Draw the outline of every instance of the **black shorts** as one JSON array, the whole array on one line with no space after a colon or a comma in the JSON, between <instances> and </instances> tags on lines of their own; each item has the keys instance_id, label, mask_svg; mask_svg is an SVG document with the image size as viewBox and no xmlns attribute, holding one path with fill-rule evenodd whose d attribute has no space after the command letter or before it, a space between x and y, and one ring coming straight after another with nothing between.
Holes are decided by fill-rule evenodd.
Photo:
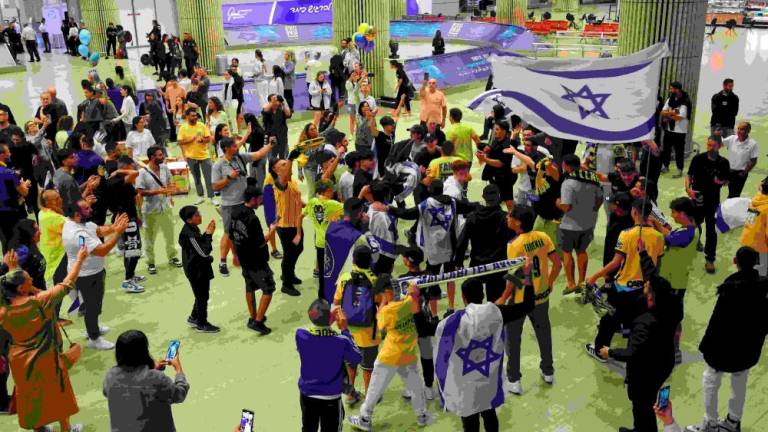
<instances>
[{"instance_id":1,"label":"black shorts","mask_svg":"<svg viewBox=\"0 0 768 432\"><path fill-rule=\"evenodd\" d=\"M264 295L270 295L275 291L276 287L274 280L272 271L268 269L263 269L255 270L242 268L242 273L245 280L245 286L246 292L251 293L261 290Z\"/></svg>"},{"instance_id":2,"label":"black shorts","mask_svg":"<svg viewBox=\"0 0 768 432\"><path fill-rule=\"evenodd\" d=\"M454 271L457 267L455 263L449 262L446 263L433 265L427 262L426 266L426 270L428 274L434 275ZM439 284L433 286L421 289L421 294L425 295L428 300L439 300L442 296L442 292Z\"/></svg>"}]
</instances>

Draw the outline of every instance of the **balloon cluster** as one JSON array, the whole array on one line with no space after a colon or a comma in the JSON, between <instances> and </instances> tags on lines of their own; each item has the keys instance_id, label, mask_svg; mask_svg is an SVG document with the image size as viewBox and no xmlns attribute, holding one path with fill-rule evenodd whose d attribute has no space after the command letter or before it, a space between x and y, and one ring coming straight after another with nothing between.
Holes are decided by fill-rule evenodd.
<instances>
[{"instance_id":1,"label":"balloon cluster","mask_svg":"<svg viewBox=\"0 0 768 432\"><path fill-rule=\"evenodd\" d=\"M78 50L79 54L84 58L88 58L93 63L98 63L100 56L100 52L95 52L91 53L88 46L91 40L92 36L88 29L81 29L78 35L80 43Z\"/></svg>"},{"instance_id":2,"label":"balloon cluster","mask_svg":"<svg viewBox=\"0 0 768 432\"><path fill-rule=\"evenodd\" d=\"M374 49L375 45L376 30L374 26L372 26L367 23L361 23L358 28L358 30L353 36L354 43L363 51L367 53L371 52Z\"/></svg>"}]
</instances>

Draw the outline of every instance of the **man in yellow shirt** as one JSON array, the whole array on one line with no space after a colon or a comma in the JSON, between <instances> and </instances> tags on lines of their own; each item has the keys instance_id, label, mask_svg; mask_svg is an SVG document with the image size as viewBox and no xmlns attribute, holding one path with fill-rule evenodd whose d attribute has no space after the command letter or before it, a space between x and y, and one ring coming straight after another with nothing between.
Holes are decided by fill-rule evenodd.
<instances>
[{"instance_id":1,"label":"man in yellow shirt","mask_svg":"<svg viewBox=\"0 0 768 432\"><path fill-rule=\"evenodd\" d=\"M475 148L472 144L479 145L481 142L480 138L472 127L466 124L461 122L463 115L462 111L458 108L451 108L449 111L449 120L451 125L446 132L446 136L447 140L453 142L455 147L455 155L460 158L472 164Z\"/></svg>"},{"instance_id":2,"label":"man in yellow shirt","mask_svg":"<svg viewBox=\"0 0 768 432\"><path fill-rule=\"evenodd\" d=\"M750 247L759 253L759 260L756 268L761 276L768 276L768 177L763 180L758 188L758 192L752 199L740 240L741 245Z\"/></svg>"},{"instance_id":3,"label":"man in yellow shirt","mask_svg":"<svg viewBox=\"0 0 768 432\"><path fill-rule=\"evenodd\" d=\"M435 179L442 181L444 181L453 174L451 163L461 159L454 155L454 143L450 141L444 141L440 147L441 154L442 156L431 161L428 166L424 183L428 185L432 183Z\"/></svg>"},{"instance_id":4,"label":"man in yellow shirt","mask_svg":"<svg viewBox=\"0 0 768 432\"><path fill-rule=\"evenodd\" d=\"M614 334L620 327L629 328L637 313L636 303L643 292L644 283L638 248L638 242L642 240L649 255L658 269L660 265L660 260L664 253L665 240L663 235L653 227L649 219L652 211L652 204L643 198L633 201L631 213L635 226L621 232L617 242L614 258L600 270L587 279L587 285L594 285L598 279L618 270L613 289L608 289L608 302L616 308L615 315L606 314L601 318L594 344L586 344L586 352L602 363L607 361L597 354L595 347L611 346L611 341Z\"/></svg>"},{"instance_id":5,"label":"man in yellow shirt","mask_svg":"<svg viewBox=\"0 0 768 432\"><path fill-rule=\"evenodd\" d=\"M62 231L66 218L63 214L63 202L61 197L55 189L50 189L43 192L41 196L41 203L42 207L39 216L39 222L40 240L38 244L39 249L47 264L45 275L45 281L54 281L54 285L62 281L66 275L67 271L67 259L62 239Z\"/></svg>"},{"instance_id":6,"label":"man in yellow shirt","mask_svg":"<svg viewBox=\"0 0 768 432\"><path fill-rule=\"evenodd\" d=\"M546 233L532 230L536 220L536 214L532 208L525 206L516 206L507 217L507 226L518 235L508 243L507 252L508 259L526 256L526 263L522 272L525 278L521 285L533 285L536 305L527 315L532 322L539 346L541 360L540 364L541 374L545 382L551 385L554 381L551 328L548 309L548 298L561 267L561 261L553 242ZM507 391L517 395L522 395L520 364L521 338L525 316L507 324L507 354L509 358L507 369ZM515 286L515 283L508 281L506 289L501 301L506 301L512 293L512 288L516 288L515 303L523 303L524 286Z\"/></svg>"},{"instance_id":7,"label":"man in yellow shirt","mask_svg":"<svg viewBox=\"0 0 768 432\"><path fill-rule=\"evenodd\" d=\"M376 298L373 288L378 280L369 269L372 259L371 250L364 246L359 246L353 251L352 266L352 271L341 274L337 283L333 301L334 307L340 307L344 309L343 301L346 293L346 288L364 289L367 287L370 291L369 295L374 296L374 302L381 299ZM381 336L376 326L375 319L370 327L350 324L349 329L355 343L362 355L360 366L363 372L364 391L368 392L375 361L379 352L378 348L381 341ZM351 407L357 404L361 399L361 394L353 390L347 397L347 404ZM350 385L354 386L357 373L357 366L348 364L347 369ZM351 310L344 310L345 314L355 312Z\"/></svg>"},{"instance_id":8,"label":"man in yellow shirt","mask_svg":"<svg viewBox=\"0 0 768 432\"><path fill-rule=\"evenodd\" d=\"M368 432L372 430L372 419L374 408L384 393L395 374L400 375L407 390L411 396L411 404L417 416L417 424L422 427L432 423L433 418L426 408L425 388L418 366L419 356L417 350L418 335L413 315L420 314L419 290L415 283L409 287L407 296L401 300L395 300L393 287L389 285L381 287L379 294L384 305L380 307L377 316L378 329L386 334L375 363L370 385L365 400L360 409L360 416L348 416L348 421L353 428Z\"/></svg>"},{"instance_id":9,"label":"man in yellow shirt","mask_svg":"<svg viewBox=\"0 0 768 432\"><path fill-rule=\"evenodd\" d=\"M204 181L208 198L213 200L214 194L211 178L212 166L208 150L208 146L212 143L212 137L209 128L203 123L199 122L199 116L197 112L194 108L190 108L185 111L186 122L179 127L178 135L178 143L194 179L198 200L194 203L197 205L204 203L202 179Z\"/></svg>"}]
</instances>

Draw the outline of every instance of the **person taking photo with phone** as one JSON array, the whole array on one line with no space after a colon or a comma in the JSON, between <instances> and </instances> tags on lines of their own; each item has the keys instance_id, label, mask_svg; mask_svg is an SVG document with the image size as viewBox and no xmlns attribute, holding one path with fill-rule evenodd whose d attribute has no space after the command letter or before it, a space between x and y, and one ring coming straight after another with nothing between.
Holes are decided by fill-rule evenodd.
<instances>
[{"instance_id":1,"label":"person taking photo with phone","mask_svg":"<svg viewBox=\"0 0 768 432\"><path fill-rule=\"evenodd\" d=\"M346 376L345 365L357 365L363 359L347 327L347 318L342 309L338 307L331 312L331 306L325 299L315 299L308 308L308 316L313 326L296 330L295 340L300 359L300 376L298 382L302 415L302 432L331 431L341 430L341 422L345 414L341 396L345 386ZM335 322L340 332L338 332L330 327Z\"/></svg>"},{"instance_id":2,"label":"person taking photo with phone","mask_svg":"<svg viewBox=\"0 0 768 432\"><path fill-rule=\"evenodd\" d=\"M172 359L153 360L150 354L147 336L139 330L130 330L121 334L117 339L115 352L116 366L107 371L103 384L103 394L107 398L110 417L111 430L116 431L174 431L175 427L171 408L172 404L182 403L186 398L190 387L182 368L178 351ZM173 367L176 375L173 380L162 372L169 365Z\"/></svg>"}]
</instances>

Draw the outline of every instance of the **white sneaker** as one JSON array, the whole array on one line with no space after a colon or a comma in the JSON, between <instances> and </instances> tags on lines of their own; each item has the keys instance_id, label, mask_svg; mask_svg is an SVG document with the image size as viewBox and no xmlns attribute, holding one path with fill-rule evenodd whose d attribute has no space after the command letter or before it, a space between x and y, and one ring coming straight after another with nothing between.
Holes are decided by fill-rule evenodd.
<instances>
[{"instance_id":1,"label":"white sneaker","mask_svg":"<svg viewBox=\"0 0 768 432\"><path fill-rule=\"evenodd\" d=\"M402 391L401 395L403 399L410 400L412 397L412 395L410 391L406 388L405 387Z\"/></svg>"},{"instance_id":2,"label":"white sneaker","mask_svg":"<svg viewBox=\"0 0 768 432\"><path fill-rule=\"evenodd\" d=\"M99 326L100 337L101 336L103 336L110 332L111 328L107 326ZM84 331L84 335L87 339L88 335L87 330L85 333Z\"/></svg>"},{"instance_id":3,"label":"white sneaker","mask_svg":"<svg viewBox=\"0 0 768 432\"><path fill-rule=\"evenodd\" d=\"M687 432L719 432L719 428L717 423L711 422L707 422L705 421L700 424L687 426L685 430Z\"/></svg>"},{"instance_id":4,"label":"white sneaker","mask_svg":"<svg viewBox=\"0 0 768 432\"><path fill-rule=\"evenodd\" d=\"M555 381L554 375L547 375L542 372L541 371L541 375L545 383L550 384L548 385L553 385Z\"/></svg>"},{"instance_id":5,"label":"white sneaker","mask_svg":"<svg viewBox=\"0 0 768 432\"><path fill-rule=\"evenodd\" d=\"M88 340L88 347L92 349L99 350L109 350L114 349L115 345L111 342L108 341L101 337L97 338L99 339L93 340Z\"/></svg>"},{"instance_id":6,"label":"white sneaker","mask_svg":"<svg viewBox=\"0 0 768 432\"><path fill-rule=\"evenodd\" d=\"M600 356L597 351L594 345L595 344L589 343L591 344L586 344L585 349L588 354L596 360L602 363L607 363L607 360L601 357Z\"/></svg>"},{"instance_id":7,"label":"white sneaker","mask_svg":"<svg viewBox=\"0 0 768 432\"><path fill-rule=\"evenodd\" d=\"M211 199L211 201L214 206L219 207L221 204L219 199L218 198L215 198Z\"/></svg>"},{"instance_id":8,"label":"white sneaker","mask_svg":"<svg viewBox=\"0 0 768 432\"><path fill-rule=\"evenodd\" d=\"M127 280L122 282L121 286L124 290L126 293L133 294L142 293L146 290L140 285L139 285L131 280Z\"/></svg>"},{"instance_id":9,"label":"white sneaker","mask_svg":"<svg viewBox=\"0 0 768 432\"><path fill-rule=\"evenodd\" d=\"M84 426L81 424L73 424L71 425L70 426L70 432L83 432L84 430Z\"/></svg>"},{"instance_id":10,"label":"white sneaker","mask_svg":"<svg viewBox=\"0 0 768 432\"><path fill-rule=\"evenodd\" d=\"M423 427L429 425L433 423L434 419L433 415L429 412L424 413L417 416L417 422L418 426Z\"/></svg>"},{"instance_id":11,"label":"white sneaker","mask_svg":"<svg viewBox=\"0 0 768 432\"><path fill-rule=\"evenodd\" d=\"M368 432L372 431L372 423L370 419L362 416L349 416L346 421L355 429L363 431Z\"/></svg>"},{"instance_id":12,"label":"white sneaker","mask_svg":"<svg viewBox=\"0 0 768 432\"><path fill-rule=\"evenodd\" d=\"M200 205L204 203L205 202L205 198L203 197L199 197L194 203L195 206Z\"/></svg>"},{"instance_id":13,"label":"white sneaker","mask_svg":"<svg viewBox=\"0 0 768 432\"><path fill-rule=\"evenodd\" d=\"M522 395L523 393L523 389L522 387L521 380L515 381L516 382L511 382L507 380L506 383L506 391L513 394L518 395Z\"/></svg>"},{"instance_id":14,"label":"white sneaker","mask_svg":"<svg viewBox=\"0 0 768 432\"><path fill-rule=\"evenodd\" d=\"M426 387L425 390L425 396L427 400L431 401L435 399L437 391L433 388L435 387Z\"/></svg>"}]
</instances>

